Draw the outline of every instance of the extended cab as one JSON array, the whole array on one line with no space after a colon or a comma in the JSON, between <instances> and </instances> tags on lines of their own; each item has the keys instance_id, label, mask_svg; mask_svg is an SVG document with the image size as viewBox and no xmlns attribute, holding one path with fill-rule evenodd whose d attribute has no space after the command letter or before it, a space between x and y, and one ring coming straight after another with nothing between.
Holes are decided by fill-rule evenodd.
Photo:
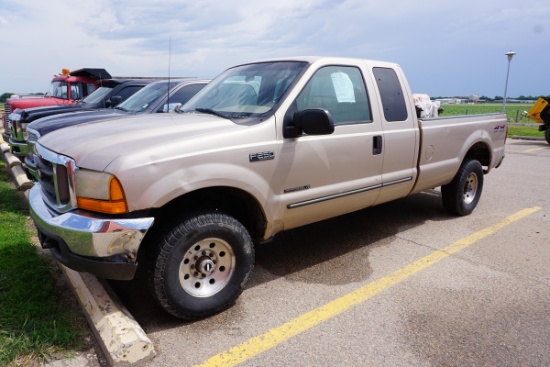
<instances>
[{"instance_id":1,"label":"extended cab","mask_svg":"<svg viewBox=\"0 0 550 367\"><path fill-rule=\"evenodd\" d=\"M7 100L4 106L3 124L4 126L3 140L8 142L10 129L9 116L14 110L43 106L57 106L75 103L89 94L99 87L102 81L113 77L104 69L92 68L84 68L72 71L63 68L61 73L54 76L50 84L49 90L43 97L23 98L11 98Z\"/></svg>"},{"instance_id":2,"label":"extended cab","mask_svg":"<svg viewBox=\"0 0 550 367\"><path fill-rule=\"evenodd\" d=\"M57 115L70 112L111 108L122 102L148 84L156 80L150 79L111 79L103 81L100 87L80 101L75 104L25 108L17 108L10 114L9 119L10 132L9 137L9 143L12 153L16 156L22 159L30 152L26 141L28 137L27 127L31 122L45 117Z\"/></svg>"},{"instance_id":3,"label":"extended cab","mask_svg":"<svg viewBox=\"0 0 550 367\"><path fill-rule=\"evenodd\" d=\"M239 65L227 70L211 82L186 104L180 114L141 115L114 123L103 122L67 128L42 137L35 146L40 170L40 183L30 190L30 210L44 248L49 248L60 262L78 271L90 272L104 278L131 279L140 268L150 282L153 295L164 309L180 318L200 318L220 311L230 306L241 293L253 268L255 245L269 240L279 232L354 211L441 186L443 206L456 215L467 215L473 211L481 196L484 175L500 165L504 157L507 122L504 114L473 115L449 118L418 119L409 86L400 67L395 63L345 58L302 57L271 60Z\"/></svg>"}]
</instances>

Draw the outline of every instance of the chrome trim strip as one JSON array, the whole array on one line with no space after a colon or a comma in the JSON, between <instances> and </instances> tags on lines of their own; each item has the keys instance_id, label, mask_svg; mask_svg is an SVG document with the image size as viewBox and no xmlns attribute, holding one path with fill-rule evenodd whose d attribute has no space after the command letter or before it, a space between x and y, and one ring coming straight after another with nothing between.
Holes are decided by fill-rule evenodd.
<instances>
[{"instance_id":1,"label":"chrome trim strip","mask_svg":"<svg viewBox=\"0 0 550 367\"><path fill-rule=\"evenodd\" d=\"M407 182L412 180L412 176L410 176L408 177L392 181L385 183L382 184L383 187L388 186L389 186L402 183Z\"/></svg>"},{"instance_id":2,"label":"chrome trim strip","mask_svg":"<svg viewBox=\"0 0 550 367\"><path fill-rule=\"evenodd\" d=\"M384 187L402 183L407 182L412 180L412 176L396 180L381 184L370 186L341 193L326 196L314 199L310 199L305 201L289 204L287 206L288 209L292 209L300 207L318 203L343 197L356 194L365 192L370 191Z\"/></svg>"}]
</instances>

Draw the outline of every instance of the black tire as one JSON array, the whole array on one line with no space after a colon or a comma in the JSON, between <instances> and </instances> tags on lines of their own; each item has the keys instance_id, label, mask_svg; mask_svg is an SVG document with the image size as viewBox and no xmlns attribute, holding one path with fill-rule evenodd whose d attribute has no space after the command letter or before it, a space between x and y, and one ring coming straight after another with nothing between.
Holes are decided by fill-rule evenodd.
<instances>
[{"instance_id":1,"label":"black tire","mask_svg":"<svg viewBox=\"0 0 550 367\"><path fill-rule=\"evenodd\" d=\"M475 160L465 160L461 166L452 181L448 184L441 187L443 206L449 211L454 214L463 216L469 214L474 210L478 203L483 189L483 170L479 161Z\"/></svg>"},{"instance_id":2,"label":"black tire","mask_svg":"<svg viewBox=\"0 0 550 367\"><path fill-rule=\"evenodd\" d=\"M231 306L242 292L254 265L254 247L248 231L240 222L225 214L217 212L206 212L184 218L169 228L160 236L151 279L154 296L163 308L174 316L185 319L198 319L217 313Z\"/></svg>"},{"instance_id":3,"label":"black tire","mask_svg":"<svg viewBox=\"0 0 550 367\"><path fill-rule=\"evenodd\" d=\"M545 139L549 145L550 143L550 126L547 126L547 129L545 131Z\"/></svg>"}]
</instances>

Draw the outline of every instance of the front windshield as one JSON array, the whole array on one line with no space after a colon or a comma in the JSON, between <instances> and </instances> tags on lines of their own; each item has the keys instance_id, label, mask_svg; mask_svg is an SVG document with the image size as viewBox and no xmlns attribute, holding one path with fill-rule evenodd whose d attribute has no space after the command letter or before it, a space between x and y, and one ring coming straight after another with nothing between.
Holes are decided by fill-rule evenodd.
<instances>
[{"instance_id":1,"label":"front windshield","mask_svg":"<svg viewBox=\"0 0 550 367\"><path fill-rule=\"evenodd\" d=\"M48 91L46 94L46 96L61 98L66 99L68 98L67 93L68 87L68 83L60 81L54 81L56 82L52 82Z\"/></svg>"},{"instance_id":2,"label":"front windshield","mask_svg":"<svg viewBox=\"0 0 550 367\"><path fill-rule=\"evenodd\" d=\"M181 108L185 112L205 112L228 118L234 121L254 117L265 117L273 112L273 106L279 102L290 86L305 69L308 64L304 62L278 61L276 62L267 62L244 65L229 69L223 73L207 85L194 97Z\"/></svg>"},{"instance_id":3,"label":"front windshield","mask_svg":"<svg viewBox=\"0 0 550 367\"><path fill-rule=\"evenodd\" d=\"M169 88L171 89L180 83L177 81L164 81L150 84L141 89L130 97L125 101L119 104L116 108L127 112L138 113L143 112L160 98L166 97Z\"/></svg>"},{"instance_id":4,"label":"front windshield","mask_svg":"<svg viewBox=\"0 0 550 367\"><path fill-rule=\"evenodd\" d=\"M88 104L93 104L101 102L104 98L106 96L111 92L113 88L104 86L102 86L94 91L89 95L82 100L81 103Z\"/></svg>"}]
</instances>

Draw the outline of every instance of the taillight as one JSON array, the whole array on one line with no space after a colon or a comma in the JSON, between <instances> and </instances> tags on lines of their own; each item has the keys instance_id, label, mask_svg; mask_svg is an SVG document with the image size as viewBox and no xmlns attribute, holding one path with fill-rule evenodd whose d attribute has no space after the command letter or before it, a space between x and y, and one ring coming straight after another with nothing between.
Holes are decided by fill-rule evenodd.
<instances>
[{"instance_id":1,"label":"taillight","mask_svg":"<svg viewBox=\"0 0 550 367\"><path fill-rule=\"evenodd\" d=\"M504 142L505 144L508 136L508 124L506 124L506 130Z\"/></svg>"}]
</instances>

